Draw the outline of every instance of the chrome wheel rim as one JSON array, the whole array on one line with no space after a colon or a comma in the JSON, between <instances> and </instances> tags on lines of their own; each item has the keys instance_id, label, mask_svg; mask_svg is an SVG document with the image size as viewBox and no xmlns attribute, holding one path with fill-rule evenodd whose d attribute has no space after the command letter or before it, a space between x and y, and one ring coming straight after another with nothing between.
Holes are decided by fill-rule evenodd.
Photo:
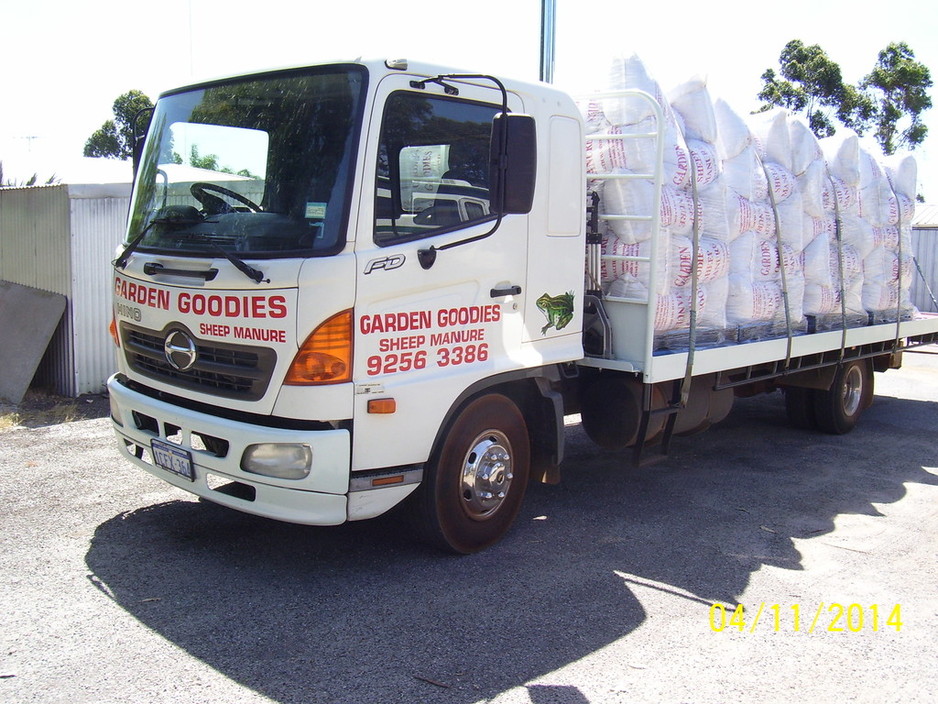
<instances>
[{"instance_id":1,"label":"chrome wheel rim","mask_svg":"<svg viewBox=\"0 0 938 704\"><path fill-rule=\"evenodd\" d=\"M853 365L849 368L844 378L842 392L842 407L845 415L852 416L858 411L861 403L863 391L863 374L860 366Z\"/></svg>"},{"instance_id":2,"label":"chrome wheel rim","mask_svg":"<svg viewBox=\"0 0 938 704\"><path fill-rule=\"evenodd\" d=\"M503 504L508 494L513 477L510 444L505 434L496 430L489 430L477 436L466 454L462 466L460 489L463 509L469 517L475 520L486 520L496 513Z\"/></svg>"}]
</instances>

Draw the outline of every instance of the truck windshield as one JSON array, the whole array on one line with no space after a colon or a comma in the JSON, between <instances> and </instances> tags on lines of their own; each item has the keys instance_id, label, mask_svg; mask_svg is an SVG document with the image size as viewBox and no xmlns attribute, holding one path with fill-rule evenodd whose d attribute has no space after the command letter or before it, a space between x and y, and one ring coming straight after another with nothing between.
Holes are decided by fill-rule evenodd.
<instances>
[{"instance_id":1,"label":"truck windshield","mask_svg":"<svg viewBox=\"0 0 938 704\"><path fill-rule=\"evenodd\" d=\"M245 256L266 258L334 254L344 246L351 171L360 123L365 70L357 66L336 66L259 75L222 83L214 83L164 94L155 107L139 169L127 238L130 242L139 237L138 250L204 253L218 247Z\"/></svg>"}]
</instances>

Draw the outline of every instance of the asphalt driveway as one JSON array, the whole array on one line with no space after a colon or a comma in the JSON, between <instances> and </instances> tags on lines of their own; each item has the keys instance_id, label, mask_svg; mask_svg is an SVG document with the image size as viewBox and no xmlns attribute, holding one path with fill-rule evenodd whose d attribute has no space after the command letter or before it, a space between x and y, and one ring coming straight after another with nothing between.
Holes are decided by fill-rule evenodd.
<instances>
[{"instance_id":1,"label":"asphalt driveway","mask_svg":"<svg viewBox=\"0 0 938 704\"><path fill-rule=\"evenodd\" d=\"M516 527L504 542L479 555L451 558L412 542L398 516L332 528L299 527L246 516L191 498L120 460L106 417L0 432L0 702L192 702L313 702L504 703L812 701L927 702L938 687L938 356L907 355L904 369L877 375L877 399L853 434L839 438L787 428L781 395L740 400L726 422L697 437L675 439L668 461L636 471L625 456L593 447L573 421L561 486L532 486Z\"/></svg>"}]
</instances>

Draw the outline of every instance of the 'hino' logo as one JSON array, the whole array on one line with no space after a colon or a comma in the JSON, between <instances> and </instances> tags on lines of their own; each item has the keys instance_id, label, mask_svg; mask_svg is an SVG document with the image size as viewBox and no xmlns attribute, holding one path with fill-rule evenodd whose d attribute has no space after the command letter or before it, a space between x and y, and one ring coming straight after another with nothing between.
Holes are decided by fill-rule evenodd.
<instances>
[{"instance_id":1,"label":"'hino' logo","mask_svg":"<svg viewBox=\"0 0 938 704\"><path fill-rule=\"evenodd\" d=\"M172 367L180 371L186 371L194 365L198 357L196 345L192 338L184 330L174 330L167 335L164 342L164 354L166 359Z\"/></svg>"}]
</instances>

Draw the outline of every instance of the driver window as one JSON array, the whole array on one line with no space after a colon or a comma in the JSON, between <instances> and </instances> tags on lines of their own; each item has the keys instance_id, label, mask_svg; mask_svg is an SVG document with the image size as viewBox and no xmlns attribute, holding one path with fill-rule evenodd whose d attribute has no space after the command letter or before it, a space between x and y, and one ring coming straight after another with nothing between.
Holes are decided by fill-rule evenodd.
<instances>
[{"instance_id":1,"label":"driver window","mask_svg":"<svg viewBox=\"0 0 938 704\"><path fill-rule=\"evenodd\" d=\"M495 106L409 92L397 92L389 98L384 115L378 157L375 202L375 240L380 246L423 238L489 220L489 149L492 120L498 110Z\"/></svg>"}]
</instances>

